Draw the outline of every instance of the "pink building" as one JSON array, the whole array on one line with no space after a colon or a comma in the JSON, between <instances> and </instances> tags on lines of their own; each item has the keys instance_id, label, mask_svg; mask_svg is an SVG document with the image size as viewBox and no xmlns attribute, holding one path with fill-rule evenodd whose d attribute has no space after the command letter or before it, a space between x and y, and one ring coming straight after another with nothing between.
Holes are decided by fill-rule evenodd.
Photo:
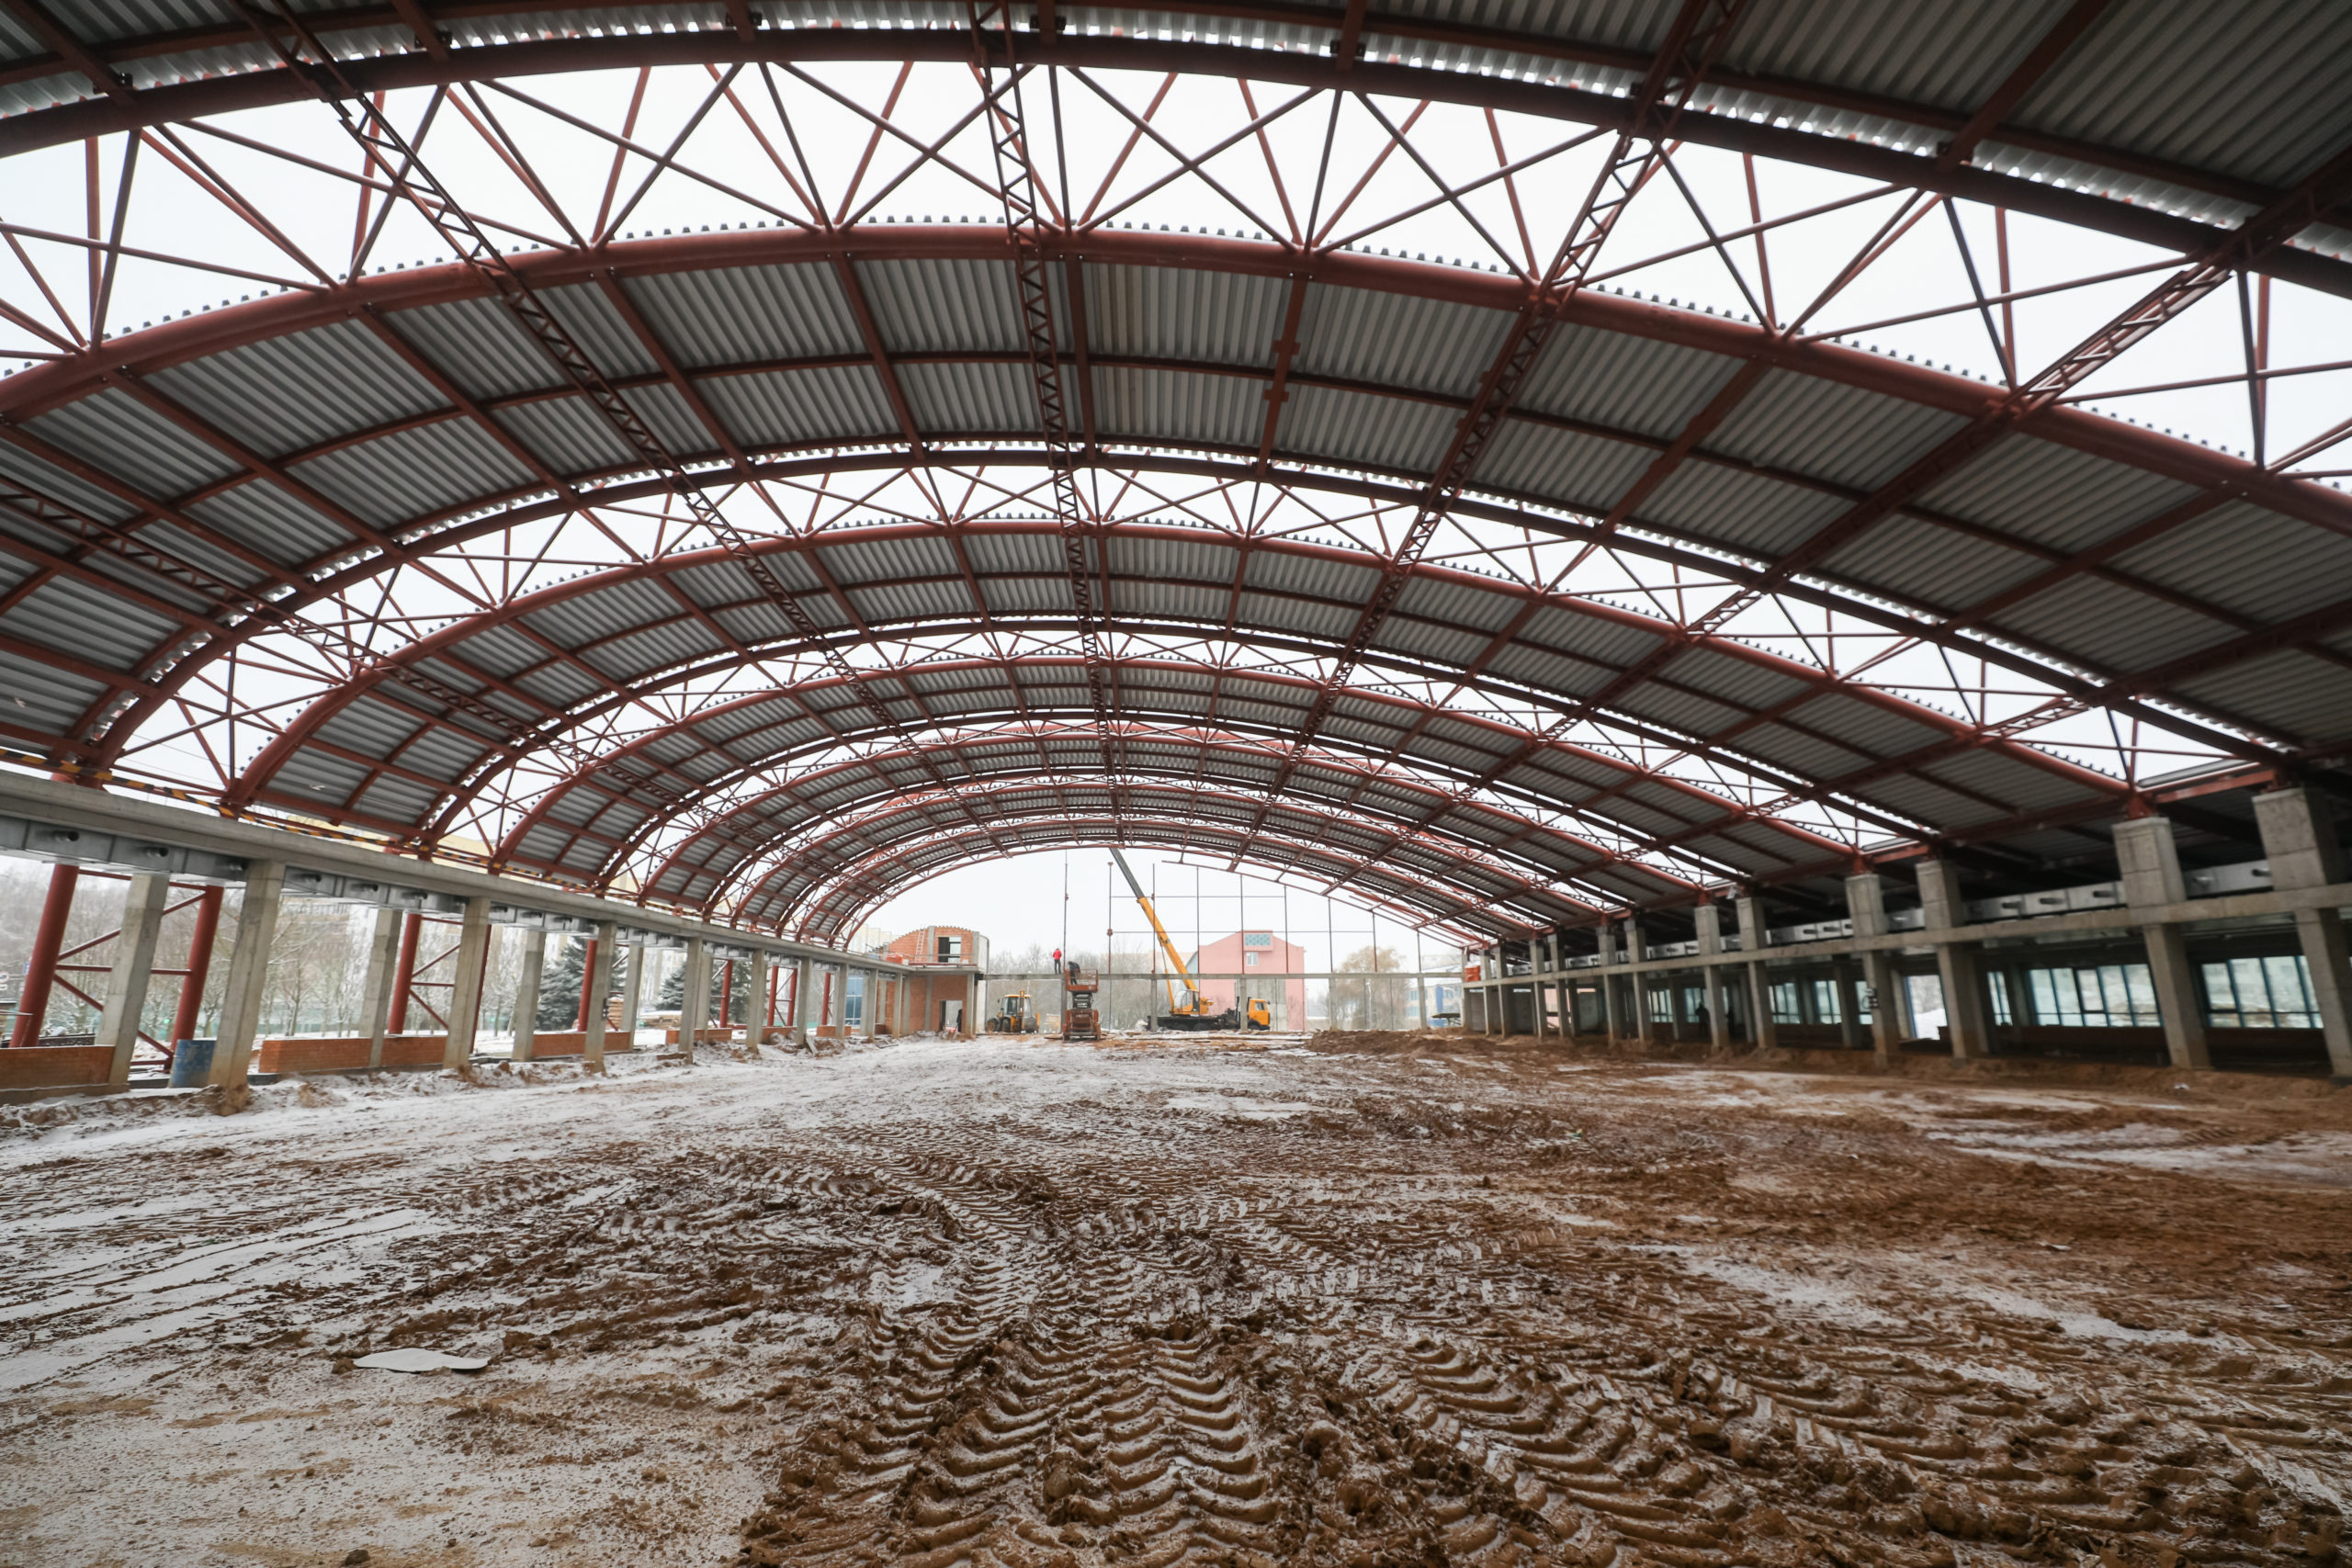
<instances>
[{"instance_id":1,"label":"pink building","mask_svg":"<svg viewBox=\"0 0 2352 1568\"><path fill-rule=\"evenodd\" d=\"M1270 1005L1274 1028L1303 1029L1306 1026L1306 982L1302 978L1284 981L1281 976L1305 974L1305 950L1269 931L1241 931L1205 944L1190 960L1197 975L1243 975L1245 979L1202 979L1202 992L1214 1010L1237 1005L1237 994L1264 999Z\"/></svg>"}]
</instances>

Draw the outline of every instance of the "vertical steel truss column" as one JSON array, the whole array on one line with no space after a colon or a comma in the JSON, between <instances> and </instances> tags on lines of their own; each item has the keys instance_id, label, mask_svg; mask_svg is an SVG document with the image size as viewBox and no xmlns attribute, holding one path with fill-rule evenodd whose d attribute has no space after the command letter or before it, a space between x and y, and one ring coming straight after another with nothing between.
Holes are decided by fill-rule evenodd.
<instances>
[{"instance_id":1,"label":"vertical steel truss column","mask_svg":"<svg viewBox=\"0 0 2352 1568\"><path fill-rule=\"evenodd\" d=\"M587 1028L593 1011L601 1013L605 998L594 990L600 943L594 935L580 939L585 943L578 1008L578 1026L584 1032Z\"/></svg>"},{"instance_id":2,"label":"vertical steel truss column","mask_svg":"<svg viewBox=\"0 0 2352 1568\"><path fill-rule=\"evenodd\" d=\"M184 976L167 1044L175 1052L179 1040L193 1038L198 1026L224 898L224 888L217 886L205 887L199 895Z\"/></svg>"},{"instance_id":3,"label":"vertical steel truss column","mask_svg":"<svg viewBox=\"0 0 2352 1568\"><path fill-rule=\"evenodd\" d=\"M1952 1055L1962 1060L1989 1056L1992 1042L1989 1027L1981 953L1977 944L1938 935L1960 926L1965 916L1965 905L1954 870L1947 862L1933 860L1919 863L1917 873L1928 933L1936 947Z\"/></svg>"},{"instance_id":4,"label":"vertical steel truss column","mask_svg":"<svg viewBox=\"0 0 2352 1568\"><path fill-rule=\"evenodd\" d=\"M168 874L137 874L129 878L116 952L109 973L96 1043L112 1049L107 1082L117 1089L126 1084L141 1032L141 1023L151 982L155 949L170 889Z\"/></svg>"},{"instance_id":5,"label":"vertical steel truss column","mask_svg":"<svg viewBox=\"0 0 2352 1568\"><path fill-rule=\"evenodd\" d=\"M2256 818L2270 867L2273 887L2284 891L2332 885L2346 881L2346 858L2333 823L2330 804L2307 787L2273 791L2256 797ZM2339 909L2298 910L2296 923L2333 1075L2352 1078L2352 973L2347 972L2347 938Z\"/></svg>"},{"instance_id":6,"label":"vertical steel truss column","mask_svg":"<svg viewBox=\"0 0 2352 1568\"><path fill-rule=\"evenodd\" d=\"M18 1008L9 1043L12 1048L35 1046L40 1036L55 979L56 967L79 877L79 867L61 863L54 866L36 931L35 941L19 993Z\"/></svg>"},{"instance_id":7,"label":"vertical steel truss column","mask_svg":"<svg viewBox=\"0 0 2352 1568\"><path fill-rule=\"evenodd\" d=\"M249 863L228 975L225 979L214 1055L208 1082L214 1086L244 1086L261 1019L267 969L276 936L286 868L282 862L255 861Z\"/></svg>"},{"instance_id":8,"label":"vertical steel truss column","mask_svg":"<svg viewBox=\"0 0 2352 1568\"><path fill-rule=\"evenodd\" d=\"M492 899L487 894L466 898L452 981L452 994L444 1054L444 1067L459 1070L469 1068L476 1043L490 936L489 914Z\"/></svg>"},{"instance_id":9,"label":"vertical steel truss column","mask_svg":"<svg viewBox=\"0 0 2352 1568\"><path fill-rule=\"evenodd\" d=\"M363 988L362 1022L369 1040L368 1066L371 1072L381 1069L403 919L400 911L384 908L378 910Z\"/></svg>"},{"instance_id":10,"label":"vertical steel truss column","mask_svg":"<svg viewBox=\"0 0 2352 1568\"><path fill-rule=\"evenodd\" d=\"M2194 1069L2211 1067L2205 1013L2187 950L2183 928L2177 923L2152 922L2141 927L2171 1066ZM2187 887L2178 859L2172 822L2158 816L2125 821L2112 834L2127 906L2140 909L2186 902Z\"/></svg>"},{"instance_id":11,"label":"vertical steel truss column","mask_svg":"<svg viewBox=\"0 0 2352 1568\"><path fill-rule=\"evenodd\" d=\"M539 928L526 931L519 964L518 984L514 1004L512 1061L527 1062L535 1057L536 1020L543 987L547 932Z\"/></svg>"},{"instance_id":12,"label":"vertical steel truss column","mask_svg":"<svg viewBox=\"0 0 2352 1568\"><path fill-rule=\"evenodd\" d=\"M612 991L612 968L617 951L617 924L612 921L600 922L590 946L584 983L594 1002L583 1022L583 1063L588 1071L603 1071L606 1050L608 1009L607 1000Z\"/></svg>"}]
</instances>

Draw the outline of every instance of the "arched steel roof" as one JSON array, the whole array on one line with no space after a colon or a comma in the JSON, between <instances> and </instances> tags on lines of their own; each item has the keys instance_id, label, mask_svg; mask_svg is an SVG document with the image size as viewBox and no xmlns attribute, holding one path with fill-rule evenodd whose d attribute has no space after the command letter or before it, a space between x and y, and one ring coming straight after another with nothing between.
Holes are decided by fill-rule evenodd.
<instances>
[{"instance_id":1,"label":"arched steel roof","mask_svg":"<svg viewBox=\"0 0 2352 1568\"><path fill-rule=\"evenodd\" d=\"M1261 791L1229 852L1329 869L1348 834L1430 856L1483 896L1449 902L1408 874L1368 893L1458 926L1534 924L1821 870L1887 844L1991 842L2135 808L2144 786L2024 736L2053 714L2104 713L2256 770L2330 767L2352 746L2352 497L2266 461L1795 330L1597 284L1561 296L1558 327L1451 512L1469 541L1441 558L1397 553L1383 516L1420 504L1532 309L1528 276L1251 235L1067 224L1037 241L1093 507L1082 527L1038 514L1048 462L1004 225L778 222L537 248L511 264L684 471L654 475L466 265L362 270L57 353L0 386L0 739L85 775L202 756L230 809L323 817L418 846L472 834L511 866L813 930L901 876L995 840L983 795L1100 789L1114 833L1133 794L1137 818ZM1847 11L1791 0L1742 17L1676 123L1676 137L1964 197L2183 250L2189 265L2135 309L2161 322L2236 267L2352 296L2334 220L2352 180L2352 111L2315 85L2352 27L2292 5L2223 39L2188 8L2152 0L2003 5L1968 27L1945 7L1885 5L1876 52L1852 51ZM1562 8L1543 20L1376 12L1168 13L1190 40L1108 34L1093 14L1042 12L1029 67L1135 65L1421 96L1611 127L1663 34ZM317 15L356 84L387 86L668 61L970 58L969 29L917 6L856 33L799 27L828 13L758 6L657 39L404 6ZM295 96L293 75L202 0L164 37L60 0L7 0L0 46L1 151ZM624 513L647 537L549 583L546 546L512 591L481 580L525 560L531 529ZM1992 672L1950 687L1877 673L1819 639L1883 638ZM775 497L904 474L925 496L790 525ZM661 509L679 482L778 521L720 549ZM2168 73L2201 69L2204 95L2162 125L2134 112ZM1640 567L1621 592L1570 586L1566 565L1601 556ZM1775 640L1739 616L1759 604L1815 617ZM1076 597L1062 544L1080 534L1091 610ZM1099 621L1127 640L1105 664L1090 653Z\"/></svg>"},{"instance_id":2,"label":"arched steel roof","mask_svg":"<svg viewBox=\"0 0 2352 1568\"><path fill-rule=\"evenodd\" d=\"M2280 199L2352 142L2352 110L2340 88L2352 68L2352 24L2325 0L2272 0L2218 7L2193 0L1766 0L1745 9L1676 131L1689 141L1913 186L2189 251ZM1226 75L1471 104L1614 129L1628 118L1644 77L1676 26L1676 6L1571 4L1168 5L1108 11L1048 4L1021 6L1023 59L1043 65ZM574 2L555 10L397 0L334 8L296 6L363 91L641 65L969 59L966 7L918 0L838 6L828 0L729 0L726 7ZM106 0L11 0L0 12L0 153L311 96L229 0L184 0L143 13ZM2352 220L2340 183L2320 188L2281 274L2336 292L2352 290Z\"/></svg>"}]
</instances>

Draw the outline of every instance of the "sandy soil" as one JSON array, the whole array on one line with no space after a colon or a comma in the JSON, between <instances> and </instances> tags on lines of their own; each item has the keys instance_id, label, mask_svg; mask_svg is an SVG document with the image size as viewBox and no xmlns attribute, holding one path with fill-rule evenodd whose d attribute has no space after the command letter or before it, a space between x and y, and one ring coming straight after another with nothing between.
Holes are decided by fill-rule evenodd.
<instances>
[{"instance_id":1,"label":"sandy soil","mask_svg":"<svg viewBox=\"0 0 2352 1568\"><path fill-rule=\"evenodd\" d=\"M1856 1077L1386 1036L1292 1042L916 1042L825 1057L624 1066L602 1081L564 1067L272 1086L234 1115L209 1100L88 1101L0 1111L0 1564L503 1563L1348 1564L2334 1563L2352 1480L2352 1094L2245 1080ZM477 1375L355 1371L352 1359L394 1345L497 1357Z\"/></svg>"}]
</instances>

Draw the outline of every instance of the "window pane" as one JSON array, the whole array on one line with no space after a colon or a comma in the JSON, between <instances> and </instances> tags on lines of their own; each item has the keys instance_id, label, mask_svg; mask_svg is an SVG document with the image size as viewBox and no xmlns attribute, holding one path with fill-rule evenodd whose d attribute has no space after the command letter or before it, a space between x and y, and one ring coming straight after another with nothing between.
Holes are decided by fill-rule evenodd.
<instances>
[{"instance_id":1,"label":"window pane","mask_svg":"<svg viewBox=\"0 0 2352 1568\"><path fill-rule=\"evenodd\" d=\"M2208 1005L2208 1021L2210 1027L2240 1027L2238 1006L2231 980L2231 972L2227 964L2208 964L2199 966Z\"/></svg>"}]
</instances>

